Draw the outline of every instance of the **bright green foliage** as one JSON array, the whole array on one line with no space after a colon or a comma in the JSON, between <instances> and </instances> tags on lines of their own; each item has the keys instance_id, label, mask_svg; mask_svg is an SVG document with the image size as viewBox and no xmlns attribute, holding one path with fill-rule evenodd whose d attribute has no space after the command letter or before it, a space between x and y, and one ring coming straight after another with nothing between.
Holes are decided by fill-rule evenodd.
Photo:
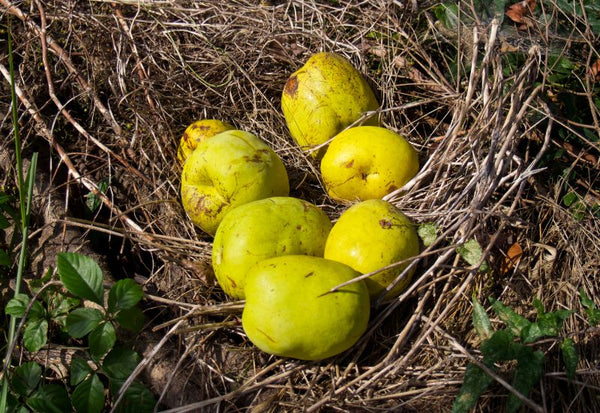
<instances>
[{"instance_id":1,"label":"bright green foliage","mask_svg":"<svg viewBox=\"0 0 600 413\"><path fill-rule=\"evenodd\" d=\"M544 361L544 353L527 344L532 343L542 337L557 337L561 330L564 322L574 311L569 310L559 310L554 312L546 313L541 302L535 298L534 306L537 310L537 322L532 322L521 316L509 307L490 297L492 308L500 320L506 324L506 328L498 330L493 329L483 306L473 296L473 324L476 331L482 340L481 349L483 356L483 364L490 370L495 372L497 363L516 362L512 375L512 387L527 397L540 379L542 374ZM469 364L466 369L464 381L453 405L453 413L469 412L475 405L478 399L494 380L475 364ZM561 345L563 360L568 378L573 379L578 360L578 356L572 340L564 339ZM515 394L510 393L507 400L506 411L510 413L516 412L523 403Z\"/></svg>"},{"instance_id":2,"label":"bright green foliage","mask_svg":"<svg viewBox=\"0 0 600 413\"><path fill-rule=\"evenodd\" d=\"M438 228L437 224L433 222L426 223L420 224L417 230L418 234L422 241L424 246L427 247L433 244L437 238Z\"/></svg>"},{"instance_id":3,"label":"bright green foliage","mask_svg":"<svg viewBox=\"0 0 600 413\"><path fill-rule=\"evenodd\" d=\"M483 253L481 246L478 241L474 239L470 239L462 245L461 245L456 248L457 253L471 266L478 265L479 263L479 271L484 272L488 272L490 269L489 265L486 260L482 261Z\"/></svg>"},{"instance_id":4,"label":"bright green foliage","mask_svg":"<svg viewBox=\"0 0 600 413\"><path fill-rule=\"evenodd\" d=\"M16 368L9 378L12 393L8 399L12 411L19 412L26 406L34 411L53 412L102 412L106 406L104 382L108 382L113 399L124 381L134 370L140 359L134 350L117 347L117 327L121 326L136 331L143 326L144 317L137 305L143 296L142 288L132 280L126 279L118 281L111 287L105 300L102 272L96 262L88 257L72 253L60 253L58 260L58 271L64 287L76 297L71 297L52 287L42 290L40 284L32 283L32 290L39 292L38 299L33 301L25 294L17 294L7 305L4 312L18 318L27 317L23 334L23 342L28 351L36 352L46 344L49 323L55 323L73 339L87 341L88 356L73 358L70 369L69 389L63 386L43 383L42 368L35 363L26 363ZM121 406L117 406L117 411L135 411L140 413L153 411L155 402L153 394L140 383L134 381L131 389L126 392ZM83 298L100 304L99 308L81 307ZM45 283L51 280L51 274L46 274L41 281ZM88 360L94 361L90 366Z\"/></svg>"},{"instance_id":5,"label":"bright green foliage","mask_svg":"<svg viewBox=\"0 0 600 413\"><path fill-rule=\"evenodd\" d=\"M493 333L493 329L491 325L489 317L484 308L478 301L473 294L472 300L473 308L472 322L476 332L482 340L489 339Z\"/></svg>"}]
</instances>

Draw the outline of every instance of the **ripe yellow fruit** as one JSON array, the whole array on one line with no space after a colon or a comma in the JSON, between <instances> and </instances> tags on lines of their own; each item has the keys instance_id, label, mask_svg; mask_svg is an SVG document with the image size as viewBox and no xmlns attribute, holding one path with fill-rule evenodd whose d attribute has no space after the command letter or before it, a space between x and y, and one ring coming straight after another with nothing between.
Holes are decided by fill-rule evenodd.
<instances>
[{"instance_id":1,"label":"ripe yellow fruit","mask_svg":"<svg viewBox=\"0 0 600 413\"><path fill-rule=\"evenodd\" d=\"M236 207L225 216L218 228L213 242L212 259L213 268L218 282L227 294L236 299L245 299L246 274L253 265L267 258L285 255L309 255L322 257L326 240L332 225L326 214L316 206L306 201L291 197L273 197L255 201Z\"/></svg>"},{"instance_id":2,"label":"ripe yellow fruit","mask_svg":"<svg viewBox=\"0 0 600 413\"><path fill-rule=\"evenodd\" d=\"M249 202L274 196L287 196L289 192L289 183L287 173L283 162L271 148L253 134L238 130L228 130L201 142L195 151L189 156L184 165L182 174L181 193L183 207L193 223L209 234L214 235L219 224L227 212L235 207Z\"/></svg>"},{"instance_id":3,"label":"ripe yellow fruit","mask_svg":"<svg viewBox=\"0 0 600 413\"><path fill-rule=\"evenodd\" d=\"M362 274L370 273L386 266L418 255L420 250L418 235L414 224L403 213L390 203L379 199L374 199L361 202L352 206L342 213L330 232L325 247L324 257L348 265ZM378 273L365 280L367 286L372 299L377 298L396 278L410 264L407 262L401 266ZM395 287L386 294L386 298L391 298L400 294L409 283L414 272L414 267Z\"/></svg>"},{"instance_id":4,"label":"ripe yellow fruit","mask_svg":"<svg viewBox=\"0 0 600 413\"><path fill-rule=\"evenodd\" d=\"M235 127L227 123L214 119L202 119L194 122L186 128L180 140L177 156L181 166L189 156L196 148L200 142L226 130L233 130Z\"/></svg>"},{"instance_id":5,"label":"ripe yellow fruit","mask_svg":"<svg viewBox=\"0 0 600 413\"><path fill-rule=\"evenodd\" d=\"M354 345L367 328L370 306L368 291L363 281L352 283L332 293L327 292L332 288L360 275L346 265L319 257L290 255L272 258L260 262L251 268L247 275L246 284L246 302L242 317L243 327L249 339L263 351L280 356L306 360L319 360L330 357L344 351Z\"/></svg>"},{"instance_id":6,"label":"ripe yellow fruit","mask_svg":"<svg viewBox=\"0 0 600 413\"><path fill-rule=\"evenodd\" d=\"M372 90L358 70L349 62L337 54L324 52L316 54L309 58L305 65L289 77L283 90L281 103L282 109L289 131L295 140L304 150L308 150L327 141L348 126L359 119L365 112L378 110L379 105ZM377 125L379 119L375 116L371 116L364 124ZM314 157L320 157L325 152L324 148L312 153Z\"/></svg>"},{"instance_id":7,"label":"ripe yellow fruit","mask_svg":"<svg viewBox=\"0 0 600 413\"><path fill-rule=\"evenodd\" d=\"M336 136L331 143L321 161L321 174L328 194L333 198L339 201L351 201L381 198L404 185L418 173L419 165L417 152L408 141L401 136L383 127L369 126L360 126L347 129Z\"/></svg>"}]
</instances>

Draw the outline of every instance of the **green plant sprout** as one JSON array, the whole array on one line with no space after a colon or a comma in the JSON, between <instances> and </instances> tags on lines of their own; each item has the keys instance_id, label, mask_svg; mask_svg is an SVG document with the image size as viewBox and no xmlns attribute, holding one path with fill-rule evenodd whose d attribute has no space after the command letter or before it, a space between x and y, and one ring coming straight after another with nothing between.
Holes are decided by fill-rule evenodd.
<instances>
[{"instance_id":1,"label":"green plant sprout","mask_svg":"<svg viewBox=\"0 0 600 413\"><path fill-rule=\"evenodd\" d=\"M560 337L560 332L566 319L572 315L575 311L563 309L551 312L545 312L543 305L537 298L532 302L537 311L537 320L533 322L516 313L513 309L490 297L491 306L496 315L507 327L497 330L492 327L489 317L484 308L474 296L472 300L473 308L472 322L475 330L482 341L480 348L483 358L482 362L491 372L496 372L498 363L517 363L512 372L512 386L523 395L528 396L542 376L545 357L543 351L535 349L535 342L542 337L554 338L561 341L560 347L566 374L569 381L574 379L579 358L573 339ZM468 412L476 405L477 401L494 380L476 364L471 363L467 366L463 383L453 405L453 413ZM587 313L590 323L600 321L600 313L581 290L580 295L582 304L592 311ZM506 405L506 411L510 413L515 412L521 407L523 401L511 392Z\"/></svg>"},{"instance_id":2,"label":"green plant sprout","mask_svg":"<svg viewBox=\"0 0 600 413\"><path fill-rule=\"evenodd\" d=\"M31 299L25 294L18 294L7 303L6 313L23 320L23 345L30 352L37 352L46 345L49 325L53 323L74 342L87 343L78 356L72 358L68 383L47 383L43 378L42 367L34 362L25 363L14 369L9 379L11 392L8 401L9 411L20 412L30 410L44 412L65 412L74 410L80 412L102 412L105 406L105 383L108 383L108 392L114 399L122 385L141 360L135 350L117 345L117 329L120 327L137 333L143 327L144 317L137 305L144 295L141 287L131 279L118 280L105 295L102 270L91 257L74 253L58 253L57 268L60 281L52 281L50 272L43 277L44 284ZM129 411L133 407L139 412L152 412L156 401L153 395L142 383L135 381L127 390L116 411ZM85 300L95 303L92 307L83 305ZM69 293L64 293L58 287L64 287Z\"/></svg>"}]
</instances>

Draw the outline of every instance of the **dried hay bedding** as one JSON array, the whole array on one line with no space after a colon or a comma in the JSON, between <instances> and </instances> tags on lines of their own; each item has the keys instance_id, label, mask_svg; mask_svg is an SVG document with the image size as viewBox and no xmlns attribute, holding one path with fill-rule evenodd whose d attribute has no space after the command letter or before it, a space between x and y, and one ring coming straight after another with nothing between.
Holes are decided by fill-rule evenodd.
<instances>
[{"instance_id":1,"label":"dried hay bedding","mask_svg":"<svg viewBox=\"0 0 600 413\"><path fill-rule=\"evenodd\" d=\"M448 411L462 381L467 360L477 355L478 340L471 327L471 295L483 301L491 294L530 318L532 296L540 298L547 309L566 307L580 310L576 292L583 287L591 297L598 297L599 229L597 220L576 221L559 203L559 188L549 185L543 163L553 138L554 118L541 97L544 86L533 82L545 68L544 50L533 46L522 65L508 75L498 57L501 40L496 25L484 25L457 40L462 64L470 67L452 80L443 33L438 32L424 1L418 10L398 2L364 2L350 5L334 2L106 1L48 0L41 5L1 0L3 18L11 13L20 92L22 132L27 152L42 151L42 172L52 177L51 191L61 194L69 208L61 222L91 234L102 231L110 235L101 248L115 277L134 276L145 285L150 326L165 342L153 344L145 354L166 349L180 364L156 367L145 377L172 411L262 411L309 410L377 411L383 409ZM239 322L241 303L230 303L213 281L210 269L211 239L191 225L178 201L180 165L176 162L177 143L186 125L199 118L219 118L263 138L284 160L291 180L292 194L321 206L333 220L344 210L325 197L315 165L289 138L279 106L281 90L288 76L315 51L334 51L346 57L367 76L382 104L383 124L406 135L420 152L422 169L406 189L387 198L419 223L436 222L440 236L416 260L417 273L409 289L396 300L376 307L368 333L349 352L317 364L280 359L261 353L246 340ZM532 405L587 412L600 408L590 389L599 389L597 330L586 330L585 321L573 318L566 324L583 351L578 384L564 385L555 348L545 348L551 356L542 381L543 394L537 390L530 396ZM484 274L460 258L455 248L470 239L477 239L493 272ZM84 217L80 207L89 191L96 193L102 180L111 181L99 213ZM501 406L507 391L497 384L479 403L481 411ZM517 242L524 251L519 264L500 270L507 248ZM8 88L5 74L1 92L7 97ZM2 99L3 113L8 113L8 99ZM13 172L3 163L5 177Z\"/></svg>"}]
</instances>

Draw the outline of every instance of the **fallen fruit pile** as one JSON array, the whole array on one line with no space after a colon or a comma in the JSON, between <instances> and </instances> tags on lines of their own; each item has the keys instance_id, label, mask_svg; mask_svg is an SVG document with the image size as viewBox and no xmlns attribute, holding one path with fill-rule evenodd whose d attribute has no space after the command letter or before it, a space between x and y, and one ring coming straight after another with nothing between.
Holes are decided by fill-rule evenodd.
<instances>
[{"instance_id":1,"label":"fallen fruit pile","mask_svg":"<svg viewBox=\"0 0 600 413\"><path fill-rule=\"evenodd\" d=\"M334 225L322 210L309 202L289 196L288 176L283 163L273 150L253 134L236 129L231 125L215 119L200 120L188 126L180 142L177 159L182 163L181 196L184 209L194 224L214 237L212 263L218 283L230 297L246 300L242 318L242 325L249 339L262 350L275 355L306 360L320 360L340 353L353 346L367 328L371 301L383 295L388 299L399 295L411 280L414 267L404 273L411 258L419 254L419 243L415 226L398 208L380 198L400 188L417 174L419 166L417 153L406 139L394 132L380 126L377 114L378 102L365 79L347 60L333 53L318 53L310 58L305 65L289 77L282 94L282 111L293 139L320 164L323 182L330 197L340 202L354 204L345 210ZM396 265L362 279L357 278L393 264Z\"/></svg>"}]
</instances>

